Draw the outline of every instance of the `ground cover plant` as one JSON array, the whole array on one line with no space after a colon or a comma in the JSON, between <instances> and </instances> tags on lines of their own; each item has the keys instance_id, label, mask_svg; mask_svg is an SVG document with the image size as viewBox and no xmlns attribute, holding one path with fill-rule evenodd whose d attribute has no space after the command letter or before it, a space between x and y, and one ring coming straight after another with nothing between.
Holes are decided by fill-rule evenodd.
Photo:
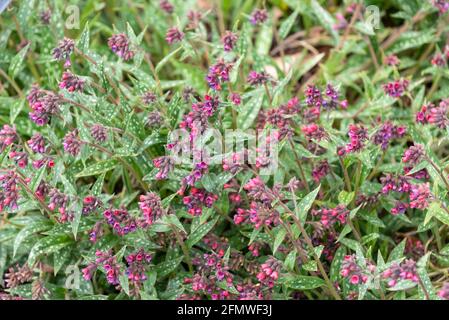
<instances>
[{"instance_id":1,"label":"ground cover plant","mask_svg":"<svg viewBox=\"0 0 449 320\"><path fill-rule=\"evenodd\" d=\"M172 0L36 1L1 1L0 32L0 299L338 299L397 300L408 299L449 299L449 166L448 132L449 85L448 0L343 1L333 0L214 1Z\"/></svg>"}]
</instances>

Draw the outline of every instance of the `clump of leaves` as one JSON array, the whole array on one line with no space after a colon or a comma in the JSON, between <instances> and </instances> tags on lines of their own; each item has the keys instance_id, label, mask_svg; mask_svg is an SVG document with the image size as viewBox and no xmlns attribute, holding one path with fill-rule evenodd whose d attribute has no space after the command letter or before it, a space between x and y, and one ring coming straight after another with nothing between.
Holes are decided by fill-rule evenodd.
<instances>
[{"instance_id":1,"label":"clump of leaves","mask_svg":"<svg viewBox=\"0 0 449 320\"><path fill-rule=\"evenodd\" d=\"M326 1L276 1L277 5L251 6L234 1L118 1L112 8L92 0L79 2L80 16L67 17L63 0L13 2L1 15L0 96L0 299L448 299L449 236L447 127L449 102L447 65L448 1L377 1L379 16L366 1L349 1L331 8ZM211 139L222 146L231 139L250 142L212 155Z\"/></svg>"}]
</instances>

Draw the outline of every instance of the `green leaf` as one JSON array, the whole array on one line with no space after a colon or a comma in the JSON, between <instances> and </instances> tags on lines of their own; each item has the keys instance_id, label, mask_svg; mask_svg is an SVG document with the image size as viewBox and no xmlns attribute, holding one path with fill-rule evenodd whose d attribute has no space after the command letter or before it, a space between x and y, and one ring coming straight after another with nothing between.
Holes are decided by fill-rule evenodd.
<instances>
[{"instance_id":1,"label":"green leaf","mask_svg":"<svg viewBox=\"0 0 449 320\"><path fill-rule=\"evenodd\" d=\"M38 169L38 170L34 175L30 183L29 187L32 192L35 193L46 172L47 165L43 165L42 167Z\"/></svg>"},{"instance_id":2,"label":"green leaf","mask_svg":"<svg viewBox=\"0 0 449 320\"><path fill-rule=\"evenodd\" d=\"M92 187L91 191L93 196L99 196L102 192L103 185L104 183L104 179L106 174L104 171L97 179L95 183Z\"/></svg>"},{"instance_id":3,"label":"green leaf","mask_svg":"<svg viewBox=\"0 0 449 320\"><path fill-rule=\"evenodd\" d=\"M10 111L10 123L12 124L20 113L25 105L25 98L21 98L23 99L17 99L14 104L14 105L11 106Z\"/></svg>"},{"instance_id":4,"label":"green leaf","mask_svg":"<svg viewBox=\"0 0 449 320\"><path fill-rule=\"evenodd\" d=\"M335 24L335 20L328 11L327 11L321 6L317 0L311 0L311 8L313 12L317 18L319 23L333 36L336 41L336 43L338 43L339 37L338 33L333 27Z\"/></svg>"},{"instance_id":5,"label":"green leaf","mask_svg":"<svg viewBox=\"0 0 449 320\"><path fill-rule=\"evenodd\" d=\"M296 215L301 222L307 221L306 220L307 214L310 209L311 208L316 197L320 189L321 185L320 184L317 188L312 191L301 200L298 204L296 210Z\"/></svg>"},{"instance_id":6,"label":"green leaf","mask_svg":"<svg viewBox=\"0 0 449 320\"><path fill-rule=\"evenodd\" d=\"M261 92L252 96L248 102L244 105L239 113L237 120L238 128L244 130L250 128L257 116L261 108L264 97L262 90L257 89Z\"/></svg>"},{"instance_id":7,"label":"green leaf","mask_svg":"<svg viewBox=\"0 0 449 320\"><path fill-rule=\"evenodd\" d=\"M193 233L191 233L186 241L186 246L190 248L202 239L205 235L209 233L210 231L214 226L218 220L218 216L211 221L202 225L195 229Z\"/></svg>"},{"instance_id":8,"label":"green leaf","mask_svg":"<svg viewBox=\"0 0 449 320\"><path fill-rule=\"evenodd\" d=\"M106 160L100 161L86 168L82 171L74 176L78 178L82 177L95 175L103 173L109 171L113 169L118 165L119 161L116 159L110 159Z\"/></svg>"},{"instance_id":9,"label":"green leaf","mask_svg":"<svg viewBox=\"0 0 449 320\"><path fill-rule=\"evenodd\" d=\"M288 18L281 23L279 30L279 35L281 39L285 39L290 31L292 27L295 22L300 11L300 10L299 6Z\"/></svg>"},{"instance_id":10,"label":"green leaf","mask_svg":"<svg viewBox=\"0 0 449 320\"><path fill-rule=\"evenodd\" d=\"M424 224L427 224L432 217L436 218L443 223L447 225L449 225L449 214L442 208L440 203L436 202L432 202L429 206L425 219Z\"/></svg>"},{"instance_id":11,"label":"green leaf","mask_svg":"<svg viewBox=\"0 0 449 320\"><path fill-rule=\"evenodd\" d=\"M355 193L353 192L350 193L344 190L340 192L338 196L338 200L340 204L345 204L343 205L348 206L352 201L354 199Z\"/></svg>"},{"instance_id":12,"label":"green leaf","mask_svg":"<svg viewBox=\"0 0 449 320\"><path fill-rule=\"evenodd\" d=\"M120 285L126 294L128 295L130 294L129 287L129 281L128 277L125 273L123 273L118 276L119 281Z\"/></svg>"},{"instance_id":13,"label":"green leaf","mask_svg":"<svg viewBox=\"0 0 449 320\"><path fill-rule=\"evenodd\" d=\"M284 264L284 265L288 270L293 271L295 267L296 263L296 250L292 250L287 256L285 259Z\"/></svg>"},{"instance_id":14,"label":"green leaf","mask_svg":"<svg viewBox=\"0 0 449 320\"><path fill-rule=\"evenodd\" d=\"M393 249L390 254L387 262L391 262L403 258L403 256L405 248L406 243L406 239L405 239Z\"/></svg>"},{"instance_id":15,"label":"green leaf","mask_svg":"<svg viewBox=\"0 0 449 320\"><path fill-rule=\"evenodd\" d=\"M286 235L286 230L283 228L279 230L278 231L276 234L273 246L273 255L275 254L277 250L284 240Z\"/></svg>"},{"instance_id":16,"label":"green leaf","mask_svg":"<svg viewBox=\"0 0 449 320\"><path fill-rule=\"evenodd\" d=\"M342 246L340 246L337 250L334 256L334 258L331 265L330 274L330 278L332 282L333 282L337 281L340 274L341 266L341 264L346 254L346 249Z\"/></svg>"},{"instance_id":17,"label":"green leaf","mask_svg":"<svg viewBox=\"0 0 449 320\"><path fill-rule=\"evenodd\" d=\"M78 41L76 46L81 52L85 53L89 52L88 51L90 39L89 24L88 20L85 24L83 31Z\"/></svg>"},{"instance_id":18,"label":"green leaf","mask_svg":"<svg viewBox=\"0 0 449 320\"><path fill-rule=\"evenodd\" d=\"M13 58L9 66L8 73L11 78L14 78L23 66L23 61L28 51L30 44L29 42L25 47L20 50Z\"/></svg>"},{"instance_id":19,"label":"green leaf","mask_svg":"<svg viewBox=\"0 0 449 320\"><path fill-rule=\"evenodd\" d=\"M71 220L72 232L73 234L75 239L77 239L77 235L79 226L81 221L82 211L82 206L77 200L72 206L73 218L72 222Z\"/></svg>"},{"instance_id":20,"label":"green leaf","mask_svg":"<svg viewBox=\"0 0 449 320\"><path fill-rule=\"evenodd\" d=\"M39 256L56 252L70 244L74 242L69 236L64 234L65 235L58 235L50 236L40 239L32 248L29 254L28 261L29 266L33 266Z\"/></svg>"},{"instance_id":21,"label":"green leaf","mask_svg":"<svg viewBox=\"0 0 449 320\"><path fill-rule=\"evenodd\" d=\"M179 46L181 47L179 47L167 55L157 64L155 68L155 72L158 73L162 67L170 61L183 47Z\"/></svg>"},{"instance_id":22,"label":"green leaf","mask_svg":"<svg viewBox=\"0 0 449 320\"><path fill-rule=\"evenodd\" d=\"M159 279L168 275L176 269L183 259L185 257L178 257L178 258L163 262L154 267L157 273Z\"/></svg>"},{"instance_id":23,"label":"green leaf","mask_svg":"<svg viewBox=\"0 0 449 320\"><path fill-rule=\"evenodd\" d=\"M22 229L20 231L17 235L14 241L13 248L13 257L15 256L21 244L25 239L31 235L39 232L48 230L51 228L52 224L49 220L44 220L46 221L38 221L27 225Z\"/></svg>"},{"instance_id":24,"label":"green leaf","mask_svg":"<svg viewBox=\"0 0 449 320\"><path fill-rule=\"evenodd\" d=\"M54 261L53 268L54 266L53 274L56 275L58 275L57 274L65 263L69 260L71 253L71 249L69 248L62 248L64 249L58 251L53 254L53 263Z\"/></svg>"},{"instance_id":25,"label":"green leaf","mask_svg":"<svg viewBox=\"0 0 449 320\"><path fill-rule=\"evenodd\" d=\"M322 279L317 277L309 276L297 276L293 279L286 280L284 284L288 287L297 290L309 290L321 287L321 286L325 285L325 281Z\"/></svg>"},{"instance_id":26,"label":"green leaf","mask_svg":"<svg viewBox=\"0 0 449 320\"><path fill-rule=\"evenodd\" d=\"M422 288L421 286L419 286L420 292L420 296L424 299L426 298L426 294L430 297L428 298L432 300L436 299L435 289L433 286L429 276L427 272L427 268L426 267L431 254L431 252L428 252L428 253L419 259L417 263L417 272L422 284ZM425 288L425 293L424 291Z\"/></svg>"}]
</instances>

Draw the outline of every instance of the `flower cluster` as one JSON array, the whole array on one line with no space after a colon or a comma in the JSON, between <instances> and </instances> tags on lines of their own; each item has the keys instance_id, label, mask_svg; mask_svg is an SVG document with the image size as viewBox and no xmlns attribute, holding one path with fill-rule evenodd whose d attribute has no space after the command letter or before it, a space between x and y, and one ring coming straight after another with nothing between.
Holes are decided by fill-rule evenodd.
<instances>
[{"instance_id":1,"label":"flower cluster","mask_svg":"<svg viewBox=\"0 0 449 320\"><path fill-rule=\"evenodd\" d=\"M394 125L390 122L385 122L378 130L373 136L373 141L375 144L380 145L381 149L384 150L388 147L389 144L392 139L397 139L402 138L405 134L407 129L403 126L398 126Z\"/></svg>"},{"instance_id":2,"label":"flower cluster","mask_svg":"<svg viewBox=\"0 0 449 320\"><path fill-rule=\"evenodd\" d=\"M152 261L152 256L148 253L143 250L145 249L141 249L134 253L130 254L126 257L126 261L128 266L126 270L126 274L131 281L135 283L142 282L147 279L146 273L148 264Z\"/></svg>"},{"instance_id":3,"label":"flower cluster","mask_svg":"<svg viewBox=\"0 0 449 320\"><path fill-rule=\"evenodd\" d=\"M346 255L343 260L341 264L340 275L345 278L348 278L350 283L354 285L358 285L364 283L366 283L369 277L375 270L375 266L369 263L366 263L366 266L362 267L361 268L360 263L357 259L356 255Z\"/></svg>"},{"instance_id":4,"label":"flower cluster","mask_svg":"<svg viewBox=\"0 0 449 320\"><path fill-rule=\"evenodd\" d=\"M62 76L62 80L59 84L59 88L63 89L65 88L68 92L72 92L77 91L82 92L84 88L85 81L81 79L77 76L73 74L70 72L64 72Z\"/></svg>"},{"instance_id":5,"label":"flower cluster","mask_svg":"<svg viewBox=\"0 0 449 320\"><path fill-rule=\"evenodd\" d=\"M274 281L276 281L279 277L282 267L282 263L274 257L269 257L266 262L261 265L261 269L260 271L257 275L257 279L261 282L269 287L273 287L274 285Z\"/></svg>"},{"instance_id":6,"label":"flower cluster","mask_svg":"<svg viewBox=\"0 0 449 320\"><path fill-rule=\"evenodd\" d=\"M404 280L409 280L413 282L418 282L419 278L417 274L416 266L416 262L412 259L408 259L403 262L399 264L395 264L382 273L382 277L386 280L389 287L394 287L399 281Z\"/></svg>"},{"instance_id":7,"label":"flower cluster","mask_svg":"<svg viewBox=\"0 0 449 320\"><path fill-rule=\"evenodd\" d=\"M368 132L366 128L364 126L360 125L350 124L349 127L348 135L350 139L350 142L346 145L345 146L343 150L342 149L343 153L351 153L360 151L364 148L364 144L368 139Z\"/></svg>"},{"instance_id":8,"label":"flower cluster","mask_svg":"<svg viewBox=\"0 0 449 320\"><path fill-rule=\"evenodd\" d=\"M57 114L60 110L60 106L62 102L61 97L52 92L43 90L37 86L33 86L28 94L27 99L32 110L29 114L30 119L39 126L42 126L48 123L53 115Z\"/></svg>"},{"instance_id":9,"label":"flower cluster","mask_svg":"<svg viewBox=\"0 0 449 320\"><path fill-rule=\"evenodd\" d=\"M121 33L119 34L115 34L111 36L108 40L108 45L112 51L125 61L132 59L134 57L135 53L134 51L130 50L130 43L128 38L125 34Z\"/></svg>"},{"instance_id":10,"label":"flower cluster","mask_svg":"<svg viewBox=\"0 0 449 320\"><path fill-rule=\"evenodd\" d=\"M218 91L222 89L222 84L229 81L229 74L232 69L233 65L230 63L225 62L222 58L214 64L210 66L209 71L206 77L206 80L210 88L211 88Z\"/></svg>"},{"instance_id":11,"label":"flower cluster","mask_svg":"<svg viewBox=\"0 0 449 320\"><path fill-rule=\"evenodd\" d=\"M402 96L406 91L408 87L409 83L409 81L405 79L401 79L396 81L385 84L384 84L383 88L385 93L394 98L398 98Z\"/></svg>"},{"instance_id":12,"label":"flower cluster","mask_svg":"<svg viewBox=\"0 0 449 320\"><path fill-rule=\"evenodd\" d=\"M84 280L91 280L92 277L97 268L101 266L105 270L107 282L113 285L119 285L119 276L121 273L121 269L119 264L117 261L116 257L112 255L112 251L107 251L105 252L97 250L95 254L96 258L94 262L90 264L82 270Z\"/></svg>"},{"instance_id":13,"label":"flower cluster","mask_svg":"<svg viewBox=\"0 0 449 320\"><path fill-rule=\"evenodd\" d=\"M138 227L138 221L130 215L128 211L124 209L108 209L104 211L103 215L106 221L114 230L117 234L122 236L135 231Z\"/></svg>"},{"instance_id":14,"label":"flower cluster","mask_svg":"<svg viewBox=\"0 0 449 320\"><path fill-rule=\"evenodd\" d=\"M349 214L349 212L346 207L346 206L340 204L336 207L332 209L324 208L319 209L321 210L313 210L312 213L315 216L319 216L321 222L325 227L329 227L333 225L338 222L344 225Z\"/></svg>"},{"instance_id":15,"label":"flower cluster","mask_svg":"<svg viewBox=\"0 0 449 320\"><path fill-rule=\"evenodd\" d=\"M154 222L162 217L164 213L164 210L162 206L161 201L158 195L153 192L148 193L140 196L139 200L139 207L142 212L145 219L145 222L149 225L153 224Z\"/></svg>"},{"instance_id":16,"label":"flower cluster","mask_svg":"<svg viewBox=\"0 0 449 320\"><path fill-rule=\"evenodd\" d=\"M203 207L211 208L216 200L218 199L218 196L203 189L191 188L189 191L189 195L183 197L183 204L187 207L189 215L196 216L202 215Z\"/></svg>"},{"instance_id":17,"label":"flower cluster","mask_svg":"<svg viewBox=\"0 0 449 320\"><path fill-rule=\"evenodd\" d=\"M64 66L66 67L70 67L71 65L70 56L73 52L75 48L75 45L73 40L68 38L64 38L64 39L60 41L58 45L53 51L53 55L54 59L59 60L64 60L65 62Z\"/></svg>"}]
</instances>

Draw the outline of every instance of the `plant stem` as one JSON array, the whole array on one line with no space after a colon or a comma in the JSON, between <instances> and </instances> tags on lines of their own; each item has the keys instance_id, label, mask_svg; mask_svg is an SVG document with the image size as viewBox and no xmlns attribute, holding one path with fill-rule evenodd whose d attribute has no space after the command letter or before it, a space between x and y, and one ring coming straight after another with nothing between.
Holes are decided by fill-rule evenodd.
<instances>
[{"instance_id":1,"label":"plant stem","mask_svg":"<svg viewBox=\"0 0 449 320\"><path fill-rule=\"evenodd\" d=\"M191 272L193 271L193 267L192 263L188 249L185 244L180 234L177 229L177 227L171 224L170 227L171 225L172 230L174 233L178 243L180 245L189 268L190 273Z\"/></svg>"},{"instance_id":2,"label":"plant stem","mask_svg":"<svg viewBox=\"0 0 449 320\"><path fill-rule=\"evenodd\" d=\"M346 188L348 192L352 192L352 190L350 180L346 167L345 167L341 157L337 157L339 158L339 161L343 171L345 184L346 184Z\"/></svg>"},{"instance_id":3,"label":"plant stem","mask_svg":"<svg viewBox=\"0 0 449 320\"><path fill-rule=\"evenodd\" d=\"M306 179L304 171L299 158L294 147L294 145L293 141L289 138L289 142L293 152L295 159L296 162L300 171L301 179L308 193L310 193L310 188Z\"/></svg>"}]
</instances>

